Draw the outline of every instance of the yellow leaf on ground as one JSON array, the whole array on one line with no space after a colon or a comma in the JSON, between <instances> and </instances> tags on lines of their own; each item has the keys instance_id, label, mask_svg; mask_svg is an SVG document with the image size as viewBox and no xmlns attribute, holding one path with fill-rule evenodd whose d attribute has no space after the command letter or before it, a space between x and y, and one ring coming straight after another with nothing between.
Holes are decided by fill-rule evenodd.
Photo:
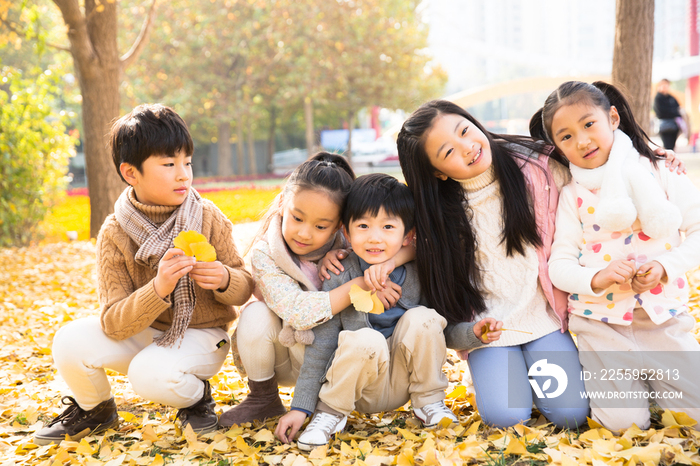
<instances>
[{"instance_id":1,"label":"yellow leaf on ground","mask_svg":"<svg viewBox=\"0 0 700 466\"><path fill-rule=\"evenodd\" d=\"M512 437L506 448L503 453L505 455L529 455L525 444L519 439Z\"/></svg>"},{"instance_id":2,"label":"yellow leaf on ground","mask_svg":"<svg viewBox=\"0 0 700 466\"><path fill-rule=\"evenodd\" d=\"M268 443L275 442L275 439L276 440L274 435L270 430L266 429L263 429L259 431L253 436L253 439L257 442L263 442Z\"/></svg>"},{"instance_id":3,"label":"yellow leaf on ground","mask_svg":"<svg viewBox=\"0 0 700 466\"><path fill-rule=\"evenodd\" d=\"M467 389L466 386L462 385L459 385L447 395L448 400L449 399L462 399L466 398L467 393Z\"/></svg>"},{"instance_id":4,"label":"yellow leaf on ground","mask_svg":"<svg viewBox=\"0 0 700 466\"><path fill-rule=\"evenodd\" d=\"M252 457L257 455L259 448L254 448L248 445L243 438L239 436L236 440L236 446L244 455Z\"/></svg>"},{"instance_id":5,"label":"yellow leaf on ground","mask_svg":"<svg viewBox=\"0 0 700 466\"><path fill-rule=\"evenodd\" d=\"M666 427L670 427L670 425L667 425L663 420L667 413L669 413L675 421L673 425L682 426L686 426L691 427L696 425L697 421L686 414L687 413L672 411L667 409L662 416L662 422Z\"/></svg>"},{"instance_id":6,"label":"yellow leaf on ground","mask_svg":"<svg viewBox=\"0 0 700 466\"><path fill-rule=\"evenodd\" d=\"M90 445L85 438L82 438L75 452L86 456L92 456L95 452L95 451Z\"/></svg>"},{"instance_id":7,"label":"yellow leaf on ground","mask_svg":"<svg viewBox=\"0 0 700 466\"><path fill-rule=\"evenodd\" d=\"M397 426L397 431L407 440L419 441L420 437L417 436L409 431L405 429L399 428Z\"/></svg>"},{"instance_id":8,"label":"yellow leaf on ground","mask_svg":"<svg viewBox=\"0 0 700 466\"><path fill-rule=\"evenodd\" d=\"M124 411L118 411L118 415L127 422L131 422L136 417L132 413Z\"/></svg>"},{"instance_id":9,"label":"yellow leaf on ground","mask_svg":"<svg viewBox=\"0 0 700 466\"><path fill-rule=\"evenodd\" d=\"M328 444L320 446L319 446L313 449L309 454L308 458L311 459L321 459L326 458L328 449Z\"/></svg>"},{"instance_id":10,"label":"yellow leaf on ground","mask_svg":"<svg viewBox=\"0 0 700 466\"><path fill-rule=\"evenodd\" d=\"M149 424L145 426L142 430L142 439L147 441L154 442L158 440L159 438L155 431L154 432L153 426Z\"/></svg>"}]
</instances>

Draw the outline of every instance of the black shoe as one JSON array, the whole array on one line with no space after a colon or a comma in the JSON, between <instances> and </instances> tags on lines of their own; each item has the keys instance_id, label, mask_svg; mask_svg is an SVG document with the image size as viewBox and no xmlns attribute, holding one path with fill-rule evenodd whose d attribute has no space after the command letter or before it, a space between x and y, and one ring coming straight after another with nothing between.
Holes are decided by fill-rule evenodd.
<instances>
[{"instance_id":1,"label":"black shoe","mask_svg":"<svg viewBox=\"0 0 700 466\"><path fill-rule=\"evenodd\" d=\"M94 408L88 411L82 409L73 397L66 396L61 399L63 404L69 406L59 416L52 420L49 424L34 435L34 443L38 445L46 445L52 442L59 444L68 435L73 440L77 440L89 434L96 434L117 426L119 422L117 408L113 397L101 403Z\"/></svg>"},{"instance_id":2,"label":"black shoe","mask_svg":"<svg viewBox=\"0 0 700 466\"><path fill-rule=\"evenodd\" d=\"M180 420L183 431L189 423L193 430L196 434L205 434L213 431L218 428L218 419L215 410L216 404L211 395L211 388L208 380L204 382L204 394L201 400L195 404L187 408L179 409L175 418Z\"/></svg>"}]
</instances>

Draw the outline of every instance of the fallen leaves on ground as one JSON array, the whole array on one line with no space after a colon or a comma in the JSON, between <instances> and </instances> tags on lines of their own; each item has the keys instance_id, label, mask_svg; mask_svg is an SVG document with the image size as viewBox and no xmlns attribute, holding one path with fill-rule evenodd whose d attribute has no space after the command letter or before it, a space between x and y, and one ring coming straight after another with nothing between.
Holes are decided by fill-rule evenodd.
<instances>
[{"instance_id":1,"label":"fallen leaves on ground","mask_svg":"<svg viewBox=\"0 0 700 466\"><path fill-rule=\"evenodd\" d=\"M459 417L459 425L441 425L431 430L423 429L407 407L393 412L351 416L347 430L328 445L303 454L293 445L280 444L274 437L275 420L198 436L188 429L183 432L174 422L175 409L145 401L134 393L124 375L108 371L121 420L118 429L76 441L65 441L58 445L38 446L32 442L34 433L63 409L59 398L69 393L65 384L56 373L51 356L51 343L56 330L72 320L98 313L94 269L94 245L90 242L79 241L19 249L0 249L0 466L19 465L57 466L66 464L92 466L275 464L290 466L350 464L361 465L446 465L469 464L500 465L589 464L644 465L700 464L700 433L689 428L687 416L673 412L654 413L652 428L643 431L634 427L617 436L599 426L577 431L556 430L537 414L530 423L504 430L484 427L476 410L468 376L467 364L450 352L445 367L450 383L446 403ZM245 397L248 389L229 359L220 373L211 380L219 411L227 410ZM691 274L693 313L698 316L700 270ZM291 391L282 389L282 399L288 405L291 400Z\"/></svg>"}]
</instances>

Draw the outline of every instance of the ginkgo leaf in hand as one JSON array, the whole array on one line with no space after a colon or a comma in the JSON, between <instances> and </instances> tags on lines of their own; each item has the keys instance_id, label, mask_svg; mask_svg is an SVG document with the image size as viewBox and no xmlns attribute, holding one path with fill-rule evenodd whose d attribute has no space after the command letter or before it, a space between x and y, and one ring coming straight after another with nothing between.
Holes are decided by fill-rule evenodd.
<instances>
[{"instance_id":1,"label":"ginkgo leaf in hand","mask_svg":"<svg viewBox=\"0 0 700 466\"><path fill-rule=\"evenodd\" d=\"M194 254L189 246L193 243L208 242L205 236L198 232L193 230L189 230L187 231L181 231L173 241L175 247L182 250L186 255L191 256L195 255Z\"/></svg>"},{"instance_id":2,"label":"ginkgo leaf in hand","mask_svg":"<svg viewBox=\"0 0 700 466\"><path fill-rule=\"evenodd\" d=\"M490 327L490 322L488 322L483 326L482 331L481 339L484 343L488 343L488 335L491 330Z\"/></svg>"},{"instance_id":3,"label":"ginkgo leaf in hand","mask_svg":"<svg viewBox=\"0 0 700 466\"><path fill-rule=\"evenodd\" d=\"M351 287L349 294L351 302L357 311L360 312L369 313L373 308L374 304L369 291L366 291L354 284Z\"/></svg>"},{"instance_id":4,"label":"ginkgo leaf in hand","mask_svg":"<svg viewBox=\"0 0 700 466\"><path fill-rule=\"evenodd\" d=\"M385 311L384 306L379 299L376 293L376 292L371 294L372 301L373 303L373 307L370 313L375 314L381 314Z\"/></svg>"},{"instance_id":5,"label":"ginkgo leaf in hand","mask_svg":"<svg viewBox=\"0 0 700 466\"><path fill-rule=\"evenodd\" d=\"M379 299L376 295L376 293L372 293L364 290L358 286L353 284L351 287L349 295L350 295L351 302L357 311L367 313L380 314L384 312L384 307Z\"/></svg>"},{"instance_id":6,"label":"ginkgo leaf in hand","mask_svg":"<svg viewBox=\"0 0 700 466\"><path fill-rule=\"evenodd\" d=\"M191 243L189 246L194 256L196 257L197 261L204 262L211 262L216 261L217 257L214 247L204 240L203 242Z\"/></svg>"}]
</instances>

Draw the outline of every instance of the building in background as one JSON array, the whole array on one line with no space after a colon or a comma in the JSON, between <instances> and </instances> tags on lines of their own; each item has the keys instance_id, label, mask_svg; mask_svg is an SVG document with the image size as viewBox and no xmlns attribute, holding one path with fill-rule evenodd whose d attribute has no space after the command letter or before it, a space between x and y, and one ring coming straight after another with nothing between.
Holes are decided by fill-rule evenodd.
<instances>
[{"instance_id":1,"label":"building in background","mask_svg":"<svg viewBox=\"0 0 700 466\"><path fill-rule=\"evenodd\" d=\"M611 72L615 26L615 2L611 0L539 0L426 0L422 5L424 17L430 27L429 43L431 53L449 75L447 95L525 78L582 77L609 76ZM688 7L690 0L656 0L654 59L655 63L664 63L688 55ZM489 124L490 129L497 131L523 132L527 127L521 123L539 108L546 97L557 85L553 84L548 89L537 89L485 102L469 107L476 117ZM513 120L522 120L511 129L505 123L513 126Z\"/></svg>"}]
</instances>

